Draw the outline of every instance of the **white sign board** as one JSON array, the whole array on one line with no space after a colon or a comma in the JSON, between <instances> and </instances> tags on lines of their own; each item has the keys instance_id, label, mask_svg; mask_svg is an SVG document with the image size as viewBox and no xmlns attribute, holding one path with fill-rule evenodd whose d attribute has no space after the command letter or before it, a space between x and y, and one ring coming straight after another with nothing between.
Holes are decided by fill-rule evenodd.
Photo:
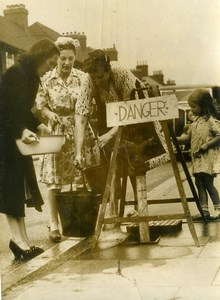
<instances>
[{"instance_id":1,"label":"white sign board","mask_svg":"<svg viewBox=\"0 0 220 300\"><path fill-rule=\"evenodd\" d=\"M171 119L178 118L178 112L177 99L175 95L167 95L163 96L141 99L128 101L116 102L107 103L107 127L120 126L141 123Z\"/></svg>"}]
</instances>

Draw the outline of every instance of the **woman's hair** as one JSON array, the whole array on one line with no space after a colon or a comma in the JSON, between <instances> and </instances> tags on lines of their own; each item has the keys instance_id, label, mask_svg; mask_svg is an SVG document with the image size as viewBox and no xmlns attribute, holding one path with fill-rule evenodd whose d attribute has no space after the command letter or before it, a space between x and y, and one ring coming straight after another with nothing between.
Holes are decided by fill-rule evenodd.
<instances>
[{"instance_id":1,"label":"woman's hair","mask_svg":"<svg viewBox=\"0 0 220 300\"><path fill-rule=\"evenodd\" d=\"M92 73L99 71L100 69L106 71L104 72L108 72L111 70L110 59L103 50L98 49L88 53L89 57L84 61L84 64L83 69L85 72Z\"/></svg>"},{"instance_id":2,"label":"woman's hair","mask_svg":"<svg viewBox=\"0 0 220 300\"><path fill-rule=\"evenodd\" d=\"M209 92L205 89L195 89L190 95L188 99L188 102L193 102L199 105L201 109L201 115L205 116L210 117L211 115L215 117L217 116L217 110L214 104L213 99Z\"/></svg>"},{"instance_id":3,"label":"woman's hair","mask_svg":"<svg viewBox=\"0 0 220 300\"><path fill-rule=\"evenodd\" d=\"M59 50L53 42L48 39L43 39L38 41L34 44L32 46L26 53L21 55L18 59L18 61L22 63L23 62L27 64L31 64L35 69L41 65L43 63L49 58L54 55L59 55Z\"/></svg>"},{"instance_id":4,"label":"woman's hair","mask_svg":"<svg viewBox=\"0 0 220 300\"><path fill-rule=\"evenodd\" d=\"M76 49L78 40L75 40L70 37L60 37L56 40L55 44L60 51L65 50L66 50L70 49L74 51L74 54L76 54Z\"/></svg>"}]
</instances>

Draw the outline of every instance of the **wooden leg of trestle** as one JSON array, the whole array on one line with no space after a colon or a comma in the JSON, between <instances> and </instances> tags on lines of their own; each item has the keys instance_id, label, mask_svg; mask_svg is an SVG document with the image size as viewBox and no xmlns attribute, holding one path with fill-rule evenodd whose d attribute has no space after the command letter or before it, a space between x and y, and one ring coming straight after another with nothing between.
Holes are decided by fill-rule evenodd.
<instances>
[{"instance_id":1,"label":"wooden leg of trestle","mask_svg":"<svg viewBox=\"0 0 220 300\"><path fill-rule=\"evenodd\" d=\"M139 216L148 216L147 196L146 185L146 177L144 176L136 176L137 197L138 205L138 210ZM140 241L141 243L145 243L150 242L150 239L149 226L148 222L140 222L139 227Z\"/></svg>"},{"instance_id":2,"label":"wooden leg of trestle","mask_svg":"<svg viewBox=\"0 0 220 300\"><path fill-rule=\"evenodd\" d=\"M104 220L106 208L109 197L111 187L113 178L116 168L116 161L117 155L119 148L120 143L122 134L122 127L119 127L116 138L114 146L113 153L111 159L105 188L103 196L103 199L101 204L100 207L96 224L93 247L94 249L96 245L100 236L103 224L104 224Z\"/></svg>"},{"instance_id":3,"label":"wooden leg of trestle","mask_svg":"<svg viewBox=\"0 0 220 300\"><path fill-rule=\"evenodd\" d=\"M178 189L182 204L184 212L185 217L187 221L188 226L193 239L196 245L196 246L200 247L199 242L195 229L192 219L189 209L184 189L181 177L180 176L179 170L176 159L172 144L171 142L167 124L164 120L161 123L165 137L172 165L173 170L175 177Z\"/></svg>"},{"instance_id":4,"label":"wooden leg of trestle","mask_svg":"<svg viewBox=\"0 0 220 300\"><path fill-rule=\"evenodd\" d=\"M130 181L133 189L134 195L134 199L135 203L137 203L137 187L136 176L130 176ZM136 209L137 211L137 204L134 205L134 206L135 211Z\"/></svg>"},{"instance_id":5,"label":"wooden leg of trestle","mask_svg":"<svg viewBox=\"0 0 220 300\"><path fill-rule=\"evenodd\" d=\"M125 204L126 195L127 179L127 171L124 167L124 172L122 180L121 195L120 204L119 217L123 217L124 216Z\"/></svg>"}]
</instances>

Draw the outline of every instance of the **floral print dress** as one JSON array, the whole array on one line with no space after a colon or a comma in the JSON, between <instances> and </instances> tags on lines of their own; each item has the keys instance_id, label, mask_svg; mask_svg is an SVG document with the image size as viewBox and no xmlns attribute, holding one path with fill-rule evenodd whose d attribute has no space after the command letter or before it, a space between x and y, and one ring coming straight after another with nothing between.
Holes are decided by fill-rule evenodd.
<instances>
[{"instance_id":1,"label":"floral print dress","mask_svg":"<svg viewBox=\"0 0 220 300\"><path fill-rule=\"evenodd\" d=\"M75 116L75 104L79 94L82 79L85 74L78 70L73 68L66 82L64 82L59 76L57 72L57 68L47 73L42 79L42 84L40 89L36 98L36 109L40 112L45 107L46 107L53 112L59 115L61 122L56 125L52 130L53 135L65 134L65 141L60 152L55 154L48 154L43 156L41 160L40 177L40 181L46 183L49 189L59 189L64 185L75 183L76 184L82 184L82 175L80 171L74 167L75 145L74 140ZM85 162L87 166L92 166L100 164L100 154L94 134L90 126L87 126L84 149ZM47 120L49 127L50 125L50 120Z\"/></svg>"},{"instance_id":2,"label":"floral print dress","mask_svg":"<svg viewBox=\"0 0 220 300\"><path fill-rule=\"evenodd\" d=\"M190 126L189 134L191 137L191 142L192 164L192 174L200 173L204 173L209 174L213 176L220 172L220 151L219 147L215 147L210 149L202 155L200 158L194 157L193 153L199 150L202 144L203 144L214 138L216 136L220 135L220 121L211 116L208 120L203 116L196 118Z\"/></svg>"}]
</instances>

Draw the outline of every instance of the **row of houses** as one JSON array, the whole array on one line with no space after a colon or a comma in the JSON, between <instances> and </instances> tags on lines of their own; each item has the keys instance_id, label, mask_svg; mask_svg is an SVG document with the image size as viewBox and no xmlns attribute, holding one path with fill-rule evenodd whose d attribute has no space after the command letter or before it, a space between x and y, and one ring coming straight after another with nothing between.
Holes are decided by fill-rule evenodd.
<instances>
[{"instance_id":1,"label":"row of houses","mask_svg":"<svg viewBox=\"0 0 220 300\"><path fill-rule=\"evenodd\" d=\"M22 52L27 50L37 41L44 38L47 38L53 41L57 40L58 36L66 36L71 37L74 39L78 39L81 47L77 49L76 62L76 67L80 67L80 66L87 57L92 48L87 46L86 35L82 32L67 32L62 34L38 22L36 22L29 26L28 23L28 11L22 3L18 5L8 5L3 12L4 15L0 17L0 79L7 68L14 63L17 55ZM105 49L111 60L117 60L117 51L114 46L113 48Z\"/></svg>"},{"instance_id":2,"label":"row of houses","mask_svg":"<svg viewBox=\"0 0 220 300\"><path fill-rule=\"evenodd\" d=\"M8 5L3 12L3 16L0 16L0 82L4 71L14 63L18 54L29 49L36 41L45 38L55 41L60 36L66 36L71 37L74 39L78 39L80 46L77 50L75 67L80 68L84 60L88 57L88 53L94 49L88 46L87 45L87 38L84 32L72 32L60 33L38 22L36 22L29 26L28 23L28 11L23 4L18 4L14 5ZM162 71L155 71L152 76L148 74L148 66L145 61L137 65L132 71L135 75L147 85L155 86L172 85L176 83L172 81L164 83L164 77ZM111 61L118 61L118 53L114 45L112 48L104 49L107 55L110 57Z\"/></svg>"}]
</instances>

